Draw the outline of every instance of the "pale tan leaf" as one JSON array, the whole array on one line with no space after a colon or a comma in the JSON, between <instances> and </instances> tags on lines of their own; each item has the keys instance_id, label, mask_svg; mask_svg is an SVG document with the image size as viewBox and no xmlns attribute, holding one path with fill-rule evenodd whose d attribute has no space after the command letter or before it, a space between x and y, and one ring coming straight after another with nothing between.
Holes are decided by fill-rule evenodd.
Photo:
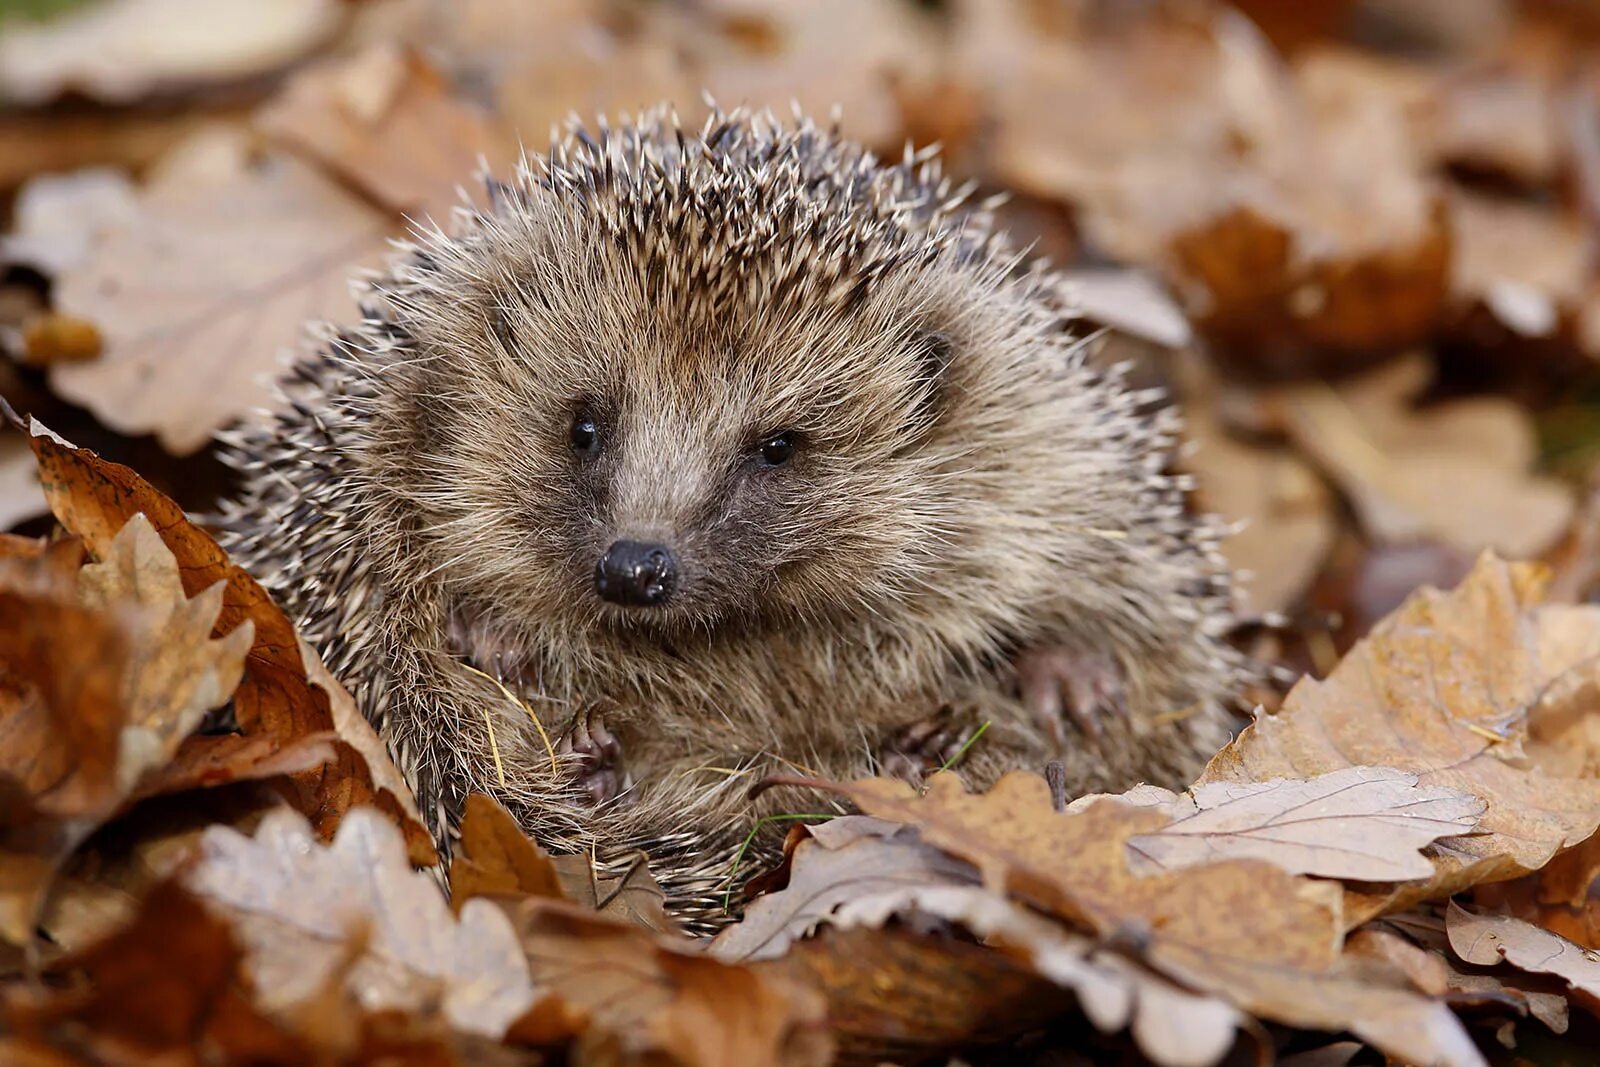
<instances>
[{"instance_id":1,"label":"pale tan leaf","mask_svg":"<svg viewBox=\"0 0 1600 1067\"><path fill-rule=\"evenodd\" d=\"M533 1001L533 989L525 960L503 912L482 900L468 901L456 920L432 876L412 869L400 831L375 809L357 808L346 814L330 846L320 845L303 818L285 809L267 815L252 840L227 827L212 827L202 838L198 859L183 877L186 886L233 918L235 934L248 949L248 966L267 1009L285 1008L317 994L333 970L344 965L348 945L365 935L365 950L348 972L345 987L365 1005L417 1011L441 999L443 1016L459 1029L497 1038Z\"/></svg>"},{"instance_id":2,"label":"pale tan leaf","mask_svg":"<svg viewBox=\"0 0 1600 1067\"><path fill-rule=\"evenodd\" d=\"M355 55L325 62L297 74L282 92L257 114L256 127L290 148L313 157L392 212L443 220L474 172L486 163L490 172L502 175L517 156L518 141L487 115L453 94L447 81L424 58L387 43L379 43Z\"/></svg>"},{"instance_id":3,"label":"pale tan leaf","mask_svg":"<svg viewBox=\"0 0 1600 1067\"><path fill-rule=\"evenodd\" d=\"M829 834L812 836L793 848L788 884L781 890L758 897L747 907L743 920L722 930L708 950L719 958L735 962L780 956L793 940L805 936L839 906L864 897L878 897L889 892L933 885L976 883L977 875L971 866L919 841L914 829L865 816L844 816L829 825Z\"/></svg>"},{"instance_id":4,"label":"pale tan leaf","mask_svg":"<svg viewBox=\"0 0 1600 1067\"><path fill-rule=\"evenodd\" d=\"M1600 951L1584 948L1539 927L1511 916L1476 914L1452 902L1446 914L1446 928L1452 950L1464 961L1482 966L1491 966L1506 962L1525 971L1555 975L1575 989L1594 997L1600 997Z\"/></svg>"},{"instance_id":5,"label":"pale tan leaf","mask_svg":"<svg viewBox=\"0 0 1600 1067\"><path fill-rule=\"evenodd\" d=\"M191 599L185 595L177 561L143 513L134 515L115 536L101 562L86 565L79 573L79 599L90 610L111 613L120 605L137 604L143 609L130 649L130 665L123 679L122 698L127 713L121 733L117 775L119 789L126 794L144 774L169 762L208 712L224 703L238 686L254 636L253 622L245 619L218 640L210 636L221 612L224 583L218 581Z\"/></svg>"},{"instance_id":6,"label":"pale tan leaf","mask_svg":"<svg viewBox=\"0 0 1600 1067\"><path fill-rule=\"evenodd\" d=\"M1230 436L1213 413L1216 398L1209 389L1187 389L1184 438L1196 446L1182 457L1183 468L1196 477L1196 502L1204 510L1240 527L1223 541L1220 549L1236 573L1242 611L1257 614L1286 611L1295 605L1320 571L1337 534L1333 495L1309 465L1291 451L1244 444Z\"/></svg>"},{"instance_id":7,"label":"pale tan leaf","mask_svg":"<svg viewBox=\"0 0 1600 1067\"><path fill-rule=\"evenodd\" d=\"M1501 397L1465 400L1414 411L1412 401L1432 374L1424 360L1405 360L1334 389L1323 383L1287 390L1275 399L1283 411L1283 426L1300 450L1317 462L1349 496L1365 529L1374 539L1394 543L1428 538L1470 553L1489 548L1515 557L1533 556L1550 547L1567 529L1575 508L1571 492L1556 481L1531 473L1537 452L1532 422L1514 403Z\"/></svg>"},{"instance_id":8,"label":"pale tan leaf","mask_svg":"<svg viewBox=\"0 0 1600 1067\"><path fill-rule=\"evenodd\" d=\"M1370 881L1399 881L1431 877L1435 867L1419 851L1438 838L1470 833L1487 805L1477 797L1440 786L1420 786L1416 775L1385 768L1351 767L1308 780L1278 779L1261 782L1201 784L1173 800L1166 810L1170 823L1154 831L1129 838L1130 865L1136 872L1193 866L1229 857L1262 859L1293 873Z\"/></svg>"},{"instance_id":9,"label":"pale tan leaf","mask_svg":"<svg viewBox=\"0 0 1600 1067\"><path fill-rule=\"evenodd\" d=\"M281 154L254 158L247 143L235 132L204 132L179 147L143 190L136 219L106 228L91 257L57 277L57 309L97 325L106 348L96 361L52 367L52 385L62 396L89 407L107 424L128 434L155 433L170 450L183 455L200 448L220 425L272 401L268 382L281 370L280 356L293 349L307 320L347 321L356 314L347 282L356 264L379 262L386 235L400 228L394 219L367 206L303 162Z\"/></svg>"},{"instance_id":10,"label":"pale tan leaf","mask_svg":"<svg viewBox=\"0 0 1600 1067\"><path fill-rule=\"evenodd\" d=\"M1302 679L1275 715L1262 715L1214 758L1198 782L1259 782L1287 776L1310 778L1354 765L1385 765L1417 775L1420 783L1477 795L1489 804L1475 834L1438 842L1433 853L1435 874L1424 881L1351 892L1347 917L1353 925L1385 910L1452 893L1476 883L1510 878L1543 866L1555 853L1588 837L1600 823L1600 781L1553 776L1522 757L1530 712L1554 679L1583 662L1572 659L1588 645L1575 634L1600 635L1600 609L1560 609L1564 626L1550 635L1543 626L1541 568L1484 557L1455 591L1420 590L1360 641L1325 680Z\"/></svg>"},{"instance_id":11,"label":"pale tan leaf","mask_svg":"<svg viewBox=\"0 0 1600 1067\"><path fill-rule=\"evenodd\" d=\"M334 0L277 0L266 5L249 0L120 0L82 6L60 17L37 24L9 21L0 37L0 96L17 102L42 103L71 90L105 102L125 103L157 90L171 90L208 82L240 80L272 71L315 47L338 28L340 12Z\"/></svg>"}]
</instances>

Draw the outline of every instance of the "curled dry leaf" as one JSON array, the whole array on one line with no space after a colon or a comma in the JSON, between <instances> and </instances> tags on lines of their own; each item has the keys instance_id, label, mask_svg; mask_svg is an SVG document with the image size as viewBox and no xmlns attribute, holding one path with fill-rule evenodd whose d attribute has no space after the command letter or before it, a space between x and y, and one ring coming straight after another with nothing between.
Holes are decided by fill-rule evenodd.
<instances>
[{"instance_id":1,"label":"curled dry leaf","mask_svg":"<svg viewBox=\"0 0 1600 1067\"><path fill-rule=\"evenodd\" d=\"M665 895L649 871L648 857L640 851L621 875L601 876L588 855L549 856L522 829L513 816L493 798L477 793L468 796L450 871L451 900L458 913L463 902L476 897L520 898L535 897L572 901L590 909L663 933L677 931L665 910Z\"/></svg>"},{"instance_id":2,"label":"curled dry leaf","mask_svg":"<svg viewBox=\"0 0 1600 1067\"><path fill-rule=\"evenodd\" d=\"M175 149L141 191L137 215L105 226L88 259L63 271L55 280L56 308L97 326L105 349L93 362L53 366L50 381L60 395L90 408L104 423L126 434L154 433L169 450L182 455L198 450L222 424L272 401L265 381L280 369L280 355L294 345L306 320L347 320L356 313L347 288L354 264L376 262L396 221L366 205L305 163L284 155L254 156L244 137L232 132L206 131Z\"/></svg>"},{"instance_id":3,"label":"curled dry leaf","mask_svg":"<svg viewBox=\"0 0 1600 1067\"><path fill-rule=\"evenodd\" d=\"M0 838L0 860L9 872L0 901L0 934L16 943L28 940L59 863L124 804L152 771L168 763L208 711L226 702L239 683L254 627L245 619L217 639L210 637L221 610L221 587L216 583L189 599L180 580L178 563L143 515L135 514L104 547L101 560L67 577L48 554L35 560L56 592L28 603L25 617L0 618L0 656L6 657L5 706L0 711L0 734L5 740L0 770L19 794L22 809L6 818ZM0 592L0 615L20 608L28 595Z\"/></svg>"},{"instance_id":4,"label":"curled dry leaf","mask_svg":"<svg viewBox=\"0 0 1600 1067\"><path fill-rule=\"evenodd\" d=\"M343 966L351 942L362 942L362 950L346 973L346 988L364 1005L419 1012L437 1001L446 1021L461 1030L497 1038L533 1001L528 966L502 911L483 901L467 901L456 919L431 875L411 869L400 833L385 816L367 807L348 812L330 846L320 844L303 818L285 809L267 815L252 840L225 826L206 830L197 858L182 876L186 887L229 916L247 952L248 967L263 1007L274 1011L306 1000L324 987L331 972Z\"/></svg>"},{"instance_id":5,"label":"curled dry leaf","mask_svg":"<svg viewBox=\"0 0 1600 1067\"><path fill-rule=\"evenodd\" d=\"M117 531L136 513L145 514L176 559L185 592L192 595L220 581L225 582L217 627L228 632L247 620L254 626L254 641L246 658L244 677L234 696L235 719L245 737L266 737L283 749L335 732L334 762L293 776L302 794L300 805L327 840L345 812L365 802L385 811L404 831L412 861L422 866L438 860L430 835L422 825L411 796L376 735L355 708L352 699L301 643L288 617L253 578L231 561L213 539L189 521L181 509L131 470L54 438L41 424L33 422L31 439L47 498L61 525L81 538L97 555L106 552Z\"/></svg>"},{"instance_id":6,"label":"curled dry leaf","mask_svg":"<svg viewBox=\"0 0 1600 1067\"><path fill-rule=\"evenodd\" d=\"M1343 922L1337 887L1302 878L1260 861L1233 859L1140 877L1128 867L1128 840L1157 830L1168 821L1161 811L1106 798L1073 813L1056 812L1046 781L1035 775L1013 771L983 795L967 795L953 774L936 774L924 796L902 782L880 779L833 786L866 813L915 825L925 840L978 866L986 887L1027 900L1104 936L1134 936L1142 942L1145 961L1187 987L1220 996L1251 1013L1294 1026L1355 1033L1391 1055L1429 1064L1482 1065L1482 1057L1445 1006L1350 972L1339 952Z\"/></svg>"},{"instance_id":7,"label":"curled dry leaf","mask_svg":"<svg viewBox=\"0 0 1600 1067\"><path fill-rule=\"evenodd\" d=\"M1287 775L1309 777L1356 765L1388 765L1417 775L1420 782L1475 794L1489 804L1475 833L1435 845L1433 876L1426 880L1349 892L1346 917L1353 925L1383 911L1450 894L1477 883L1514 877L1543 866L1559 851L1586 839L1600 823L1600 781L1555 776L1521 758L1530 712L1548 686L1568 669L1594 669L1580 657L1600 636L1600 609L1559 609L1560 630L1545 624L1542 568L1505 563L1487 554L1458 588L1448 593L1422 589L1360 641L1325 680L1301 679L1275 715L1262 715L1215 757L1198 784L1260 782Z\"/></svg>"},{"instance_id":8,"label":"curled dry leaf","mask_svg":"<svg viewBox=\"0 0 1600 1067\"><path fill-rule=\"evenodd\" d=\"M1526 971L1555 975L1591 999L1591 1005L1600 999L1600 951L1584 948L1539 927L1510 916L1477 914L1451 901L1446 916L1446 929L1452 950L1465 962L1489 967L1504 962Z\"/></svg>"},{"instance_id":9,"label":"curled dry leaf","mask_svg":"<svg viewBox=\"0 0 1600 1067\"><path fill-rule=\"evenodd\" d=\"M969 865L921 842L912 828L865 816L844 816L826 825L828 832L802 839L790 853L788 882L783 889L757 897L747 908L743 919L721 931L708 950L722 960L741 961L779 957L794 940L803 937L845 903L925 886L975 884L978 873Z\"/></svg>"},{"instance_id":10,"label":"curled dry leaf","mask_svg":"<svg viewBox=\"0 0 1600 1067\"><path fill-rule=\"evenodd\" d=\"M1431 878L1435 867L1419 851L1437 839L1470 833L1487 805L1477 797L1441 786L1420 786L1417 775L1385 768L1354 767L1328 773L1311 780L1277 779L1261 782L1201 784L1182 795L1170 794L1162 810L1170 821L1155 831L1129 839L1130 867L1137 873L1194 866L1225 858L1255 858L1295 873L1367 881L1397 881Z\"/></svg>"},{"instance_id":11,"label":"curled dry leaf","mask_svg":"<svg viewBox=\"0 0 1600 1067\"><path fill-rule=\"evenodd\" d=\"M579 1054L605 1049L623 1063L671 1062L716 1067L768 1064L796 1067L831 1062L832 1043L824 1026L823 996L770 965L739 966L711 959L684 938L659 936L636 925L605 917L573 904L530 897L507 909L524 949L540 1001L507 1035L508 1042L544 1045L565 1043L577 1037Z\"/></svg>"},{"instance_id":12,"label":"curled dry leaf","mask_svg":"<svg viewBox=\"0 0 1600 1067\"><path fill-rule=\"evenodd\" d=\"M1412 966L1413 980L1419 970L1434 971L1441 967L1454 1004L1460 1006L1482 1006L1492 1009L1509 1008L1523 1016L1532 1016L1555 1033L1565 1033L1568 1027L1568 1005L1566 997L1556 990L1560 985L1559 980L1498 967L1481 969L1460 961L1451 951L1444 917L1430 910L1391 915L1356 932L1351 938L1358 954L1373 943L1362 945L1359 940L1363 935L1378 931L1389 932L1413 945L1415 951L1427 952L1429 962Z\"/></svg>"},{"instance_id":13,"label":"curled dry leaf","mask_svg":"<svg viewBox=\"0 0 1600 1067\"><path fill-rule=\"evenodd\" d=\"M980 887L954 884L913 886L869 894L845 902L827 920L828 925L844 928L863 926L879 930L894 915L932 917L959 925L981 938L984 944L1024 963L1036 974L1073 993L1086 1018L1100 1031L1113 1034L1129 1027L1141 1050L1155 1062L1170 1067L1201 1067L1217 1062L1233 1045L1236 1032L1245 1022L1244 1015L1226 1001L1185 990L1123 956L1104 950L1093 940ZM984 993L978 990L966 996L968 1003L983 1005Z\"/></svg>"},{"instance_id":14,"label":"curled dry leaf","mask_svg":"<svg viewBox=\"0 0 1600 1067\"><path fill-rule=\"evenodd\" d=\"M494 798L475 792L467 798L461 823L459 841L452 857L449 874L452 906L458 914L466 901L479 896L529 896L566 899L554 862L521 828L513 817Z\"/></svg>"},{"instance_id":15,"label":"curled dry leaf","mask_svg":"<svg viewBox=\"0 0 1600 1067\"><path fill-rule=\"evenodd\" d=\"M8 1029L31 1037L46 1047L58 1041L65 1052L87 1044L97 1062L151 1062L160 1055L187 1055L196 1044L244 1055L249 1048L262 1058L253 1062L280 1063L307 1051L274 1031L250 1004L250 988L241 969L241 953L225 922L213 915L190 894L170 881L151 891L127 927L55 964L55 972L80 979L76 990L26 993L13 987L0 1004Z\"/></svg>"},{"instance_id":16,"label":"curled dry leaf","mask_svg":"<svg viewBox=\"0 0 1600 1067\"><path fill-rule=\"evenodd\" d=\"M1508 399L1488 398L1458 401L1414 411L1411 401L1426 385L1432 371L1423 359L1407 359L1337 388L1319 383L1278 393L1266 402L1297 447L1324 469L1349 497L1367 533L1378 542L1404 542L1428 538L1470 553L1488 548L1514 556L1534 556L1549 547L1566 531L1575 510L1571 492L1557 481L1532 474L1537 452L1532 425L1525 413Z\"/></svg>"}]
</instances>

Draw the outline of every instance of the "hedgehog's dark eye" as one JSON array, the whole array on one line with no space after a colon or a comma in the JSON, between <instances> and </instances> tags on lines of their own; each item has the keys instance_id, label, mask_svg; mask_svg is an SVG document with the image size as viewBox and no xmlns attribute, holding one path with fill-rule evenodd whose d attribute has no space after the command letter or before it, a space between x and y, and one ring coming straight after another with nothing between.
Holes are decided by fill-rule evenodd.
<instances>
[{"instance_id":1,"label":"hedgehog's dark eye","mask_svg":"<svg viewBox=\"0 0 1600 1067\"><path fill-rule=\"evenodd\" d=\"M573 450L581 456L590 457L599 451L599 434L598 427L593 417L580 412L572 422L569 433L569 442Z\"/></svg>"},{"instance_id":2,"label":"hedgehog's dark eye","mask_svg":"<svg viewBox=\"0 0 1600 1067\"><path fill-rule=\"evenodd\" d=\"M773 467L782 466L789 462L795 452L795 436L789 433L778 433L762 441L759 449L762 461L767 465Z\"/></svg>"}]
</instances>

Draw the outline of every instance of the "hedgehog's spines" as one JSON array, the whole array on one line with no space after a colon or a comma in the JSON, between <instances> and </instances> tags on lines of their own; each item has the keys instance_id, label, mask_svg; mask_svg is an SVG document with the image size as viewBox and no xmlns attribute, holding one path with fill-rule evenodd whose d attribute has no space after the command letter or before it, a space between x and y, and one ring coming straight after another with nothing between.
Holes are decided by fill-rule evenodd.
<instances>
[{"instance_id":1,"label":"hedgehog's spines","mask_svg":"<svg viewBox=\"0 0 1600 1067\"><path fill-rule=\"evenodd\" d=\"M1224 530L1187 514L1187 481L1169 471L1177 421L1152 393L1127 388L1122 370L1094 370L1057 281L993 227L995 200L945 176L933 150L908 148L892 166L803 117L784 125L767 113L711 110L696 133L660 107L628 122L556 130L544 154L524 153L507 182L484 176L487 210L461 209L454 233L418 222L388 268L358 282L361 322L329 336L284 379L287 404L274 423L224 434L222 454L248 481L245 498L222 512L228 547L287 606L388 742L442 843L469 789L496 792L549 847L600 848L608 860L641 843L667 864L663 879L678 900L710 901L720 892L727 854L695 853L749 813L735 801L737 778L706 779L706 766L756 767L773 754L850 775L877 766L865 745L935 683L939 699L993 702L991 744L971 756L977 775L1045 758L1009 701L1009 657L1031 640L1079 641L1102 630L1136 669L1135 690L1214 706L1240 667L1218 638L1229 622L1227 569L1215 547ZM520 406L563 368L527 336L501 337L493 315L607 331L650 314L644 334L594 336L595 359L620 352L642 361L669 342L693 345L702 335L779 360L806 358L810 338L844 345L856 316L874 315L869 354L837 371L860 387L924 371L904 350L922 329L951 330L968 358L951 361L959 382L950 405L971 436L927 446L922 420L877 461L901 472L871 485L882 513L863 520L904 548L878 565L882 596L862 618L840 622L837 583L800 589L771 648L722 636L707 615L687 626L688 666L593 629L593 609L572 605L573 620L524 618L505 602L491 619L459 623L463 579L436 531L463 530L502 568L526 535L475 529L466 488L427 480L468 468L483 424L513 420L511 453L530 437ZM732 756L698 758L627 806L584 810L550 764L523 708L460 666L476 642L524 664L516 692L553 733L590 699L663 701L660 729L707 747L724 728ZM1209 712L1160 733L1121 764L1070 752L1077 784L1111 788L1139 776L1176 784L1219 731ZM461 364L470 351L498 374L528 376L490 405L477 398ZM488 774L487 715L515 774L504 789ZM759 719L759 700L801 701L770 716L814 731L793 738ZM616 289L571 291L575 255ZM1049 582L1003 564L1028 556L1055 559ZM471 479L477 485L515 484L520 465ZM806 537L806 525L778 517L773 535ZM945 575L982 575L958 600ZM448 448L425 444L432 423L446 424ZM1038 492L1013 491L1004 480L1033 478Z\"/></svg>"}]
</instances>

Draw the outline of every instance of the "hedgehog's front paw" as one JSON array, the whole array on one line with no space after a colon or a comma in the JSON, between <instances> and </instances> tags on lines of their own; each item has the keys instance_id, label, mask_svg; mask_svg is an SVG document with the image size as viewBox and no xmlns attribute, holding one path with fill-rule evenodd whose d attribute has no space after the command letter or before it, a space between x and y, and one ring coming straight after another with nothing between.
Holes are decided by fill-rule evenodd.
<instances>
[{"instance_id":1,"label":"hedgehog's front paw","mask_svg":"<svg viewBox=\"0 0 1600 1067\"><path fill-rule=\"evenodd\" d=\"M944 706L932 715L894 730L882 743L878 752L879 772L897 778L919 785L927 775L950 766L958 758L974 731L970 723L960 722L949 706Z\"/></svg>"},{"instance_id":2,"label":"hedgehog's front paw","mask_svg":"<svg viewBox=\"0 0 1600 1067\"><path fill-rule=\"evenodd\" d=\"M624 767L622 744L606 727L602 716L592 708L576 719L572 727L557 745L557 754L563 757L578 790L596 805L612 802L627 792L634 782Z\"/></svg>"},{"instance_id":3,"label":"hedgehog's front paw","mask_svg":"<svg viewBox=\"0 0 1600 1067\"><path fill-rule=\"evenodd\" d=\"M1038 724L1048 733L1059 752L1065 752L1068 744L1066 720L1070 719L1089 743L1098 748L1104 737L1103 721L1108 716L1126 715L1126 699L1123 673L1116 660L1106 653L1088 653L1064 647L1046 647L1028 649L1018 657L1015 664L1023 703Z\"/></svg>"}]
</instances>

